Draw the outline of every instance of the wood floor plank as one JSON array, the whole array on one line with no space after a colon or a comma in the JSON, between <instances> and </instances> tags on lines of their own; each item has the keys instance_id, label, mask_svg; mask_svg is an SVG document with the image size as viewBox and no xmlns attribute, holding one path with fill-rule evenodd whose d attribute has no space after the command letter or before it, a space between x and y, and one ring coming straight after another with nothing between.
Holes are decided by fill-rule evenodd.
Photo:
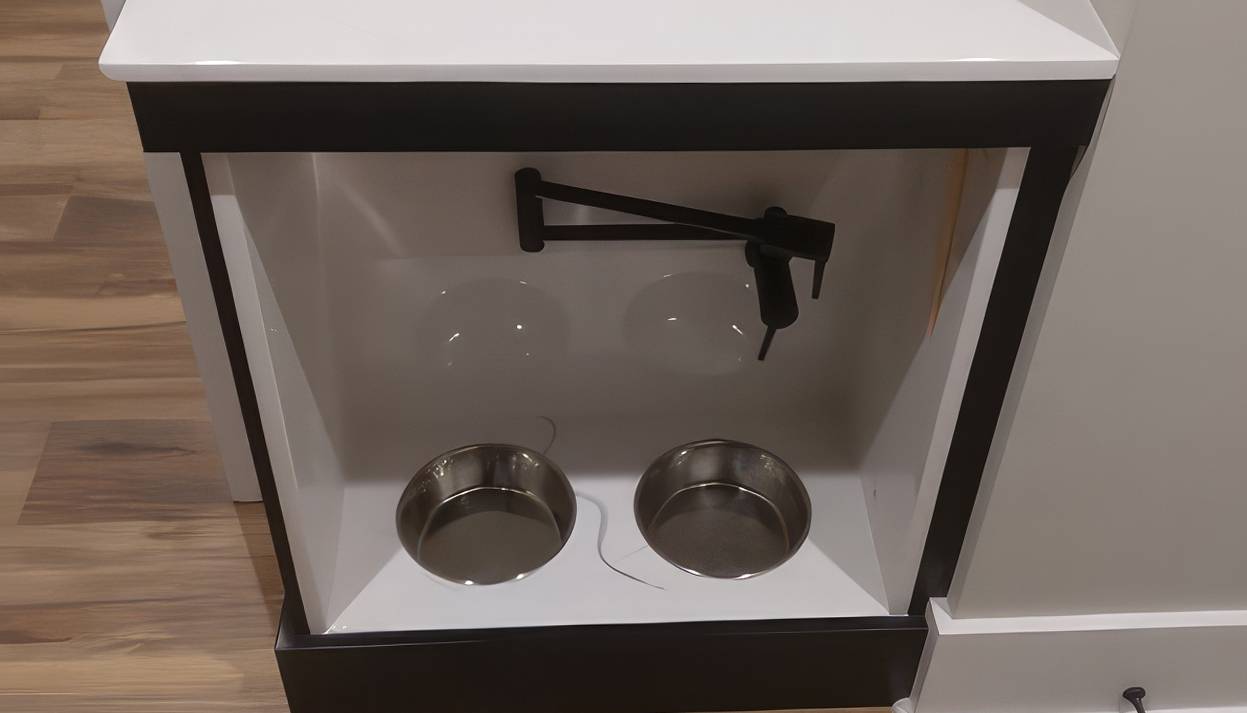
<instances>
[{"instance_id":1,"label":"wood floor plank","mask_svg":"<svg viewBox=\"0 0 1247 713\"><path fill-rule=\"evenodd\" d=\"M73 61L63 63L53 82L45 82L42 86L47 101L41 106L40 119L87 118L127 118L132 117L128 95L114 80L109 79L102 74L95 57L84 61Z\"/></svg>"},{"instance_id":2,"label":"wood floor plank","mask_svg":"<svg viewBox=\"0 0 1247 713\"><path fill-rule=\"evenodd\" d=\"M39 420L60 421L124 419L177 419L208 420L202 384L197 376L184 378L102 379L79 382L32 382L0 384L0 421Z\"/></svg>"},{"instance_id":3,"label":"wood floor plank","mask_svg":"<svg viewBox=\"0 0 1247 713\"><path fill-rule=\"evenodd\" d=\"M261 706L238 710L282 710L271 649L272 635L269 617L258 592L253 567L231 508L226 504L219 508L220 517L195 517L163 522L139 521L10 527L0 530L0 566L8 575L0 594L0 690L16 701L28 696L92 699L99 697L126 700L163 699L171 711L200 702Z\"/></svg>"},{"instance_id":4,"label":"wood floor plank","mask_svg":"<svg viewBox=\"0 0 1247 713\"><path fill-rule=\"evenodd\" d=\"M133 296L124 294L119 295L58 297L18 296L0 296L0 340L5 333L29 331L70 330L92 330L172 324L185 321L181 303L176 294L141 294ZM135 282L99 285L96 289L98 293L106 293L116 289L142 289L157 290L170 287L156 280L149 282Z\"/></svg>"},{"instance_id":5,"label":"wood floor plank","mask_svg":"<svg viewBox=\"0 0 1247 713\"><path fill-rule=\"evenodd\" d=\"M179 322L148 327L95 330L51 330L0 334L0 422L23 421L35 418L58 421L124 419L206 419L206 406L184 323Z\"/></svg>"},{"instance_id":6,"label":"wood floor plank","mask_svg":"<svg viewBox=\"0 0 1247 713\"><path fill-rule=\"evenodd\" d=\"M215 516L202 515L175 520L140 520L6 527L0 540L0 561L13 585L0 588L0 612L10 639L45 641L118 635L139 640L149 637L143 629L190 629L216 646L236 635L267 637L269 632L250 630L265 620L251 563L230 503L211 508ZM224 612L234 612L234 619L223 618ZM212 606L187 607L187 602ZM114 626L128 621L131 627Z\"/></svg>"},{"instance_id":7,"label":"wood floor plank","mask_svg":"<svg viewBox=\"0 0 1247 713\"><path fill-rule=\"evenodd\" d=\"M47 241L53 238L68 200L68 195L64 193L54 192L50 194L17 196L7 195L0 195L0 241Z\"/></svg>"},{"instance_id":8,"label":"wood floor plank","mask_svg":"<svg viewBox=\"0 0 1247 713\"><path fill-rule=\"evenodd\" d=\"M195 378L197 371L185 324L178 323L107 329L35 330L24 332L0 334L0 383L49 382L73 382L125 378L139 379L179 377Z\"/></svg>"},{"instance_id":9,"label":"wood floor plank","mask_svg":"<svg viewBox=\"0 0 1247 713\"><path fill-rule=\"evenodd\" d=\"M125 97L126 95L117 82L104 76L100 70L97 58L93 57L82 60L66 61L60 64L60 70L53 76L58 80L68 81L89 79L90 80L98 80L101 86L111 88L112 92L120 97Z\"/></svg>"},{"instance_id":10,"label":"wood floor plank","mask_svg":"<svg viewBox=\"0 0 1247 713\"><path fill-rule=\"evenodd\" d=\"M149 192L145 164L140 160L101 162L79 167L74 188L74 194L129 198L149 198Z\"/></svg>"},{"instance_id":11,"label":"wood floor plank","mask_svg":"<svg viewBox=\"0 0 1247 713\"><path fill-rule=\"evenodd\" d=\"M85 36L97 37L101 35L102 21L102 11L99 3L91 0L5 0L6 13L4 17L7 24L41 27L59 27L72 26ZM22 54L7 50L6 54Z\"/></svg>"},{"instance_id":12,"label":"wood floor plank","mask_svg":"<svg viewBox=\"0 0 1247 713\"><path fill-rule=\"evenodd\" d=\"M0 47L4 48L5 57L10 59L51 60L97 56L103 47L103 39L83 34L84 26L67 24L51 29L42 29L35 26L15 23L0 27ZM6 11L8 10L7 3L14 0L6 0Z\"/></svg>"},{"instance_id":13,"label":"wood floor plank","mask_svg":"<svg viewBox=\"0 0 1247 713\"><path fill-rule=\"evenodd\" d=\"M42 99L38 94L17 90L15 91L0 91L0 120L26 120L39 118Z\"/></svg>"},{"instance_id":14,"label":"wood floor plank","mask_svg":"<svg viewBox=\"0 0 1247 713\"><path fill-rule=\"evenodd\" d=\"M149 198L144 163L138 160L76 164L23 163L0 160L0 195L27 195L57 193L142 199Z\"/></svg>"},{"instance_id":15,"label":"wood floor plank","mask_svg":"<svg viewBox=\"0 0 1247 713\"><path fill-rule=\"evenodd\" d=\"M28 713L213 713L217 712L238 713L272 713L288 711L284 701L275 697L271 691L266 691L268 697L229 700L219 698L201 697L188 700L184 698L159 695L139 695L131 694L113 695L96 693L86 694L71 693L59 694L25 695L18 694L8 695L0 692L0 710Z\"/></svg>"},{"instance_id":16,"label":"wood floor plank","mask_svg":"<svg viewBox=\"0 0 1247 713\"><path fill-rule=\"evenodd\" d=\"M0 527L16 524L25 501L46 441L51 424L47 422L36 422L18 421L14 422L0 422Z\"/></svg>"},{"instance_id":17,"label":"wood floor plank","mask_svg":"<svg viewBox=\"0 0 1247 713\"><path fill-rule=\"evenodd\" d=\"M145 169L124 86L102 77L95 62L106 33L98 0L3 0L0 4L0 711L20 713L275 712L287 710L271 649L281 588L261 509L235 509L225 494L182 313L147 189Z\"/></svg>"},{"instance_id":18,"label":"wood floor plank","mask_svg":"<svg viewBox=\"0 0 1247 713\"><path fill-rule=\"evenodd\" d=\"M204 514L204 506L228 507L228 515L234 515L222 477L210 424L204 421L176 420L148 420L140 421L87 421L54 423L18 523L22 525L99 522L145 519L175 520Z\"/></svg>"},{"instance_id":19,"label":"wood floor plank","mask_svg":"<svg viewBox=\"0 0 1247 713\"><path fill-rule=\"evenodd\" d=\"M144 295L159 294L176 298L176 290L165 247L161 244L59 244L55 240L48 242L16 242L0 243L0 296L57 296L92 297L102 295ZM28 319L7 311L0 314L0 330L6 322L30 323ZM111 324L125 324L124 320L114 320Z\"/></svg>"},{"instance_id":20,"label":"wood floor plank","mask_svg":"<svg viewBox=\"0 0 1247 713\"><path fill-rule=\"evenodd\" d=\"M269 531L263 503L236 503L235 507L240 525L270 619L272 625L275 629L278 623L283 599L283 591L276 557Z\"/></svg>"},{"instance_id":21,"label":"wood floor plank","mask_svg":"<svg viewBox=\"0 0 1247 713\"><path fill-rule=\"evenodd\" d=\"M21 62L7 61L0 57L0 83L38 81L54 79L64 70L66 64L58 61L25 61Z\"/></svg>"},{"instance_id":22,"label":"wood floor plank","mask_svg":"<svg viewBox=\"0 0 1247 713\"><path fill-rule=\"evenodd\" d=\"M13 119L126 119L129 113L129 102L125 92L118 92L116 84L102 75L95 63L46 63L56 71L52 76L42 76L0 81L0 118Z\"/></svg>"},{"instance_id":23,"label":"wood floor plank","mask_svg":"<svg viewBox=\"0 0 1247 713\"><path fill-rule=\"evenodd\" d=\"M0 160L0 195L12 195L21 196L55 194L68 194L73 190L81 169L78 167L66 165L56 166L38 166L30 164L12 163Z\"/></svg>"},{"instance_id":24,"label":"wood floor plank","mask_svg":"<svg viewBox=\"0 0 1247 713\"><path fill-rule=\"evenodd\" d=\"M102 163L115 163L133 159L141 151L134 119L108 119L27 120L0 121L0 161L40 165L72 165Z\"/></svg>"},{"instance_id":25,"label":"wood floor plank","mask_svg":"<svg viewBox=\"0 0 1247 713\"><path fill-rule=\"evenodd\" d=\"M55 233L55 239L59 245L106 245L114 247L137 243L152 245L164 250L163 238L154 205L150 200L139 200L77 195L68 198Z\"/></svg>"},{"instance_id":26,"label":"wood floor plank","mask_svg":"<svg viewBox=\"0 0 1247 713\"><path fill-rule=\"evenodd\" d=\"M0 604L6 631L26 631L30 640L63 639L77 634L95 636L127 631L125 627L110 628L109 620L119 623L128 617L142 617L130 623L141 628L146 616L139 608L150 606L152 628L215 626L220 634L202 631L212 642L227 637L228 632L267 637L268 632L249 632L250 625L264 619L263 607L259 605L259 587L231 504L223 501L195 516L173 520L134 520L30 526L21 525L4 528L0 540L0 563L13 585L0 588ZM215 601L213 607L185 609L180 613L161 607L177 607L179 603ZM221 618L228 610L248 620L247 626ZM70 612L72 607L106 607L98 611Z\"/></svg>"}]
</instances>

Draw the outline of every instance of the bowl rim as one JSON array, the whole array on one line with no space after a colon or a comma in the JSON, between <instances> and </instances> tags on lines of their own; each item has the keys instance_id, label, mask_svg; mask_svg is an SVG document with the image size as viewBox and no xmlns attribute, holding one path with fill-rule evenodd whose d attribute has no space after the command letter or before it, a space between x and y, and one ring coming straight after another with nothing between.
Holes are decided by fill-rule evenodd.
<instances>
[{"instance_id":1,"label":"bowl rim","mask_svg":"<svg viewBox=\"0 0 1247 713\"><path fill-rule=\"evenodd\" d=\"M534 457L557 476L556 480L562 483L569 496L570 507L565 528L561 528L559 548L542 564L521 574L525 576L542 568L560 554L572 537L578 518L578 493L562 468L547 455L534 449L514 444L491 442L482 442L457 447L434 456L412 474L399 497L395 510L395 531L400 547L414 563L425 571L446 581L467 585L465 582L448 577L429 568L406 546L401 535L403 506L407 501L409 493L423 474L427 472L433 464L441 460L454 457L469 451L486 448L501 449ZM442 498L434 509L469 491L483 486L473 485L455 491ZM553 513L553 509L535 493L526 490L508 489L534 498ZM497 584L516 580L512 578Z\"/></svg>"},{"instance_id":2,"label":"bowl rim","mask_svg":"<svg viewBox=\"0 0 1247 713\"><path fill-rule=\"evenodd\" d=\"M794 468L773 452L750 443L733 439L719 438L710 438L692 441L672 447L651 461L638 480L634 490L633 503L633 520L646 543L660 558L681 570L700 577L732 581L753 578L772 571L784 564L804 546L811 528L813 517L812 503L804 483ZM655 466L679 450L702 448L712 446L734 446L756 451L775 460L782 466L787 479L793 483L800 503L805 512L804 527L785 555L766 568L734 577L719 577L702 572L674 561L666 556L650 538L648 525L642 523L639 510L642 491L646 481L656 477ZM760 493L753 493L759 497L770 500Z\"/></svg>"}]
</instances>

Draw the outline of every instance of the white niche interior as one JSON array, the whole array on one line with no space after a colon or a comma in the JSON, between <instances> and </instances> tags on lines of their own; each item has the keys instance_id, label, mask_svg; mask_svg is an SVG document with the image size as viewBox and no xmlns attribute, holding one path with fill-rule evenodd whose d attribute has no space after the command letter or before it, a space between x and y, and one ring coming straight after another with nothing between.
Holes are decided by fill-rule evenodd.
<instances>
[{"instance_id":1,"label":"white niche interior","mask_svg":"<svg viewBox=\"0 0 1247 713\"><path fill-rule=\"evenodd\" d=\"M235 154L206 156L212 196L299 582L312 631L333 632L886 615L906 613L952 432L1027 154L1025 149L741 152ZM425 572L399 546L394 520L398 497L415 470L443 451L482 441L512 443L546 452L567 473L579 498L572 539L551 562L519 581L487 586L454 585ZM695 577L667 563L647 548L632 516L633 487L649 462L673 446L712 436L741 440L775 452L799 473L812 499L809 539L786 564L753 579L725 581ZM763 329L741 242L557 243L536 254L521 253L516 236L513 173L525 165L539 169L547 180L753 217L771 205L838 224L821 300L810 300L811 264L793 261L801 317L777 335L766 361L755 360ZM546 201L547 223L637 222L630 217Z\"/></svg>"}]
</instances>

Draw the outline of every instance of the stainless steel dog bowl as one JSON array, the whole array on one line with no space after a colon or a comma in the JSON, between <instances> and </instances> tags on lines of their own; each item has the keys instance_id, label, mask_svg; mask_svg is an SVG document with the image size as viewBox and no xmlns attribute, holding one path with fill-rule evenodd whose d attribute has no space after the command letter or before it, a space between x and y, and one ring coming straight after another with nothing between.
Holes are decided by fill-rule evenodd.
<instances>
[{"instance_id":1,"label":"stainless steel dog bowl","mask_svg":"<svg viewBox=\"0 0 1247 713\"><path fill-rule=\"evenodd\" d=\"M396 515L399 538L406 551L427 570L443 578L465 584L490 584L518 579L547 563L559 552L571 534L576 514L576 500L569 481L559 468L542 454L515 445L483 444L460 448L438 456L416 473L401 496Z\"/></svg>"},{"instance_id":2,"label":"stainless steel dog bowl","mask_svg":"<svg viewBox=\"0 0 1247 713\"><path fill-rule=\"evenodd\" d=\"M648 544L667 561L691 573L708 577L740 579L761 574L782 564L802 545L810 526L810 502L806 491L795 471L773 454L748 444L723 440L706 440L675 447L654 461L641 477L634 499L635 518Z\"/></svg>"}]
</instances>

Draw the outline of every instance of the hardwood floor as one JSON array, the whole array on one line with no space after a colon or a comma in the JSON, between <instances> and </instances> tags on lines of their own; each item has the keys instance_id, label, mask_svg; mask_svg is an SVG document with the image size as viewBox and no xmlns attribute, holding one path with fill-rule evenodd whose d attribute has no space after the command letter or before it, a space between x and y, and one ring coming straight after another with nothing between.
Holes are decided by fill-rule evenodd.
<instances>
[{"instance_id":1,"label":"hardwood floor","mask_svg":"<svg viewBox=\"0 0 1247 713\"><path fill-rule=\"evenodd\" d=\"M0 711L22 713L266 712L287 711L271 648L282 591L261 505L233 505L228 500L177 292L146 185L139 144L124 89L100 75L95 62L106 32L97 0L4 0L0 7Z\"/></svg>"},{"instance_id":2,"label":"hardwood floor","mask_svg":"<svg viewBox=\"0 0 1247 713\"><path fill-rule=\"evenodd\" d=\"M260 507L232 505L228 500L180 305L146 183L140 149L124 88L100 75L95 62L106 32L97 0L4 0L0 5L0 710L8 712L286 711L271 647L281 590Z\"/></svg>"}]
</instances>

